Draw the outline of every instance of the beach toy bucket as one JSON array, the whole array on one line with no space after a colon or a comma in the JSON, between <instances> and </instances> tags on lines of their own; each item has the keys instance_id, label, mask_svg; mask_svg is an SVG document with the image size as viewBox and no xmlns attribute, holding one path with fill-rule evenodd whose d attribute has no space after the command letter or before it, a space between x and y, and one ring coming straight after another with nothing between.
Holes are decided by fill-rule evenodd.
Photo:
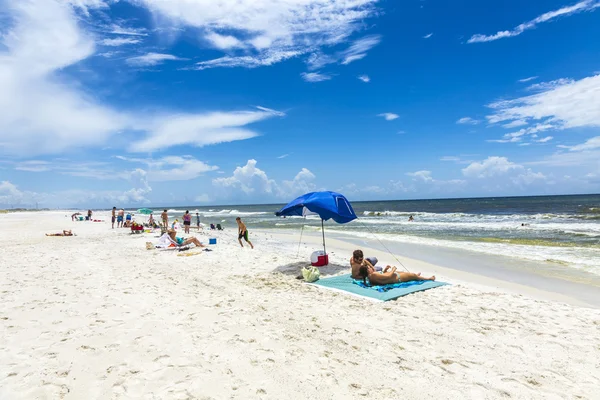
<instances>
[{"instance_id":1,"label":"beach toy bucket","mask_svg":"<svg viewBox=\"0 0 600 400\"><path fill-rule=\"evenodd\" d=\"M328 255L323 252L325 251L316 251L311 254L311 265L319 267L328 265Z\"/></svg>"},{"instance_id":2,"label":"beach toy bucket","mask_svg":"<svg viewBox=\"0 0 600 400\"><path fill-rule=\"evenodd\" d=\"M84 219L83 215L82 217L81 215L79 218L79 221L83 221Z\"/></svg>"},{"instance_id":3,"label":"beach toy bucket","mask_svg":"<svg viewBox=\"0 0 600 400\"><path fill-rule=\"evenodd\" d=\"M217 239L215 238L209 238L209 244L212 245L216 245L217 243Z\"/></svg>"}]
</instances>

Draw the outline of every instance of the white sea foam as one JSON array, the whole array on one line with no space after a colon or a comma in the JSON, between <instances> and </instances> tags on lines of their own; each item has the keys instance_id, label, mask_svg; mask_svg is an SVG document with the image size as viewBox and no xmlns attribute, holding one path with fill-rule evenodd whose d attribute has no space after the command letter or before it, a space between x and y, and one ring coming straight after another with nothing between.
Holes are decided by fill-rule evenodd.
<instances>
[{"instance_id":1,"label":"white sea foam","mask_svg":"<svg viewBox=\"0 0 600 400\"><path fill-rule=\"evenodd\" d=\"M373 234L369 232L362 232L347 230L343 230L329 229L329 232L339 233L374 240L386 240L407 243L454 248L496 255L505 255L535 261L543 261L552 260L568 264L566 266L584 270L588 272L600 275L600 248L539 246L501 243L490 243L471 241L456 241L422 237L410 235L388 234Z\"/></svg>"}]
</instances>

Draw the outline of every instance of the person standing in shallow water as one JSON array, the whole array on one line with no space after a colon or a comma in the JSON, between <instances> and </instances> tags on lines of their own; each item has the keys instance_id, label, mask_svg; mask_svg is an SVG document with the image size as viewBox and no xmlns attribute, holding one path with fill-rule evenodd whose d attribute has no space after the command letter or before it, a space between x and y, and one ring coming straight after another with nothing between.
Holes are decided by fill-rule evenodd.
<instances>
[{"instance_id":1,"label":"person standing in shallow water","mask_svg":"<svg viewBox=\"0 0 600 400\"><path fill-rule=\"evenodd\" d=\"M189 234L190 232L191 220L192 216L189 212L189 210L186 210L186 211L182 218L183 220L184 228L184 232Z\"/></svg>"},{"instance_id":2,"label":"person standing in shallow water","mask_svg":"<svg viewBox=\"0 0 600 400\"><path fill-rule=\"evenodd\" d=\"M241 240L243 238L250 245L252 249L254 248L252 243L248 238L248 231L246 225L242 222L240 217L236 217L236 221L238 225L238 240L241 246L244 247Z\"/></svg>"}]
</instances>

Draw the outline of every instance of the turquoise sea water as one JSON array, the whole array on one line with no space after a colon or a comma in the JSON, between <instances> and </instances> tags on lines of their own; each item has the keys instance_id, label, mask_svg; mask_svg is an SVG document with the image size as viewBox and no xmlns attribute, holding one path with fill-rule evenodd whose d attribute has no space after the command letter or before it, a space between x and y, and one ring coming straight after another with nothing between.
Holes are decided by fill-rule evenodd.
<instances>
[{"instance_id":1,"label":"turquoise sea water","mask_svg":"<svg viewBox=\"0 0 600 400\"><path fill-rule=\"evenodd\" d=\"M337 232L366 240L378 240L440 246L514 257L534 261L548 261L565 268L574 268L600 275L600 195L576 195L572 196L551 196L457 199L351 202L359 219L343 225L330 221L325 223L326 232ZM179 218L186 209L193 213L199 212L203 224L220 223L226 228L236 228L235 217L240 216L250 229L313 230L320 230L321 223L317 216L278 218L274 214L283 204L267 205L211 206L167 207L171 218ZM407 221L412 214L414 222ZM156 208L158 214L163 208Z\"/></svg>"}]
</instances>

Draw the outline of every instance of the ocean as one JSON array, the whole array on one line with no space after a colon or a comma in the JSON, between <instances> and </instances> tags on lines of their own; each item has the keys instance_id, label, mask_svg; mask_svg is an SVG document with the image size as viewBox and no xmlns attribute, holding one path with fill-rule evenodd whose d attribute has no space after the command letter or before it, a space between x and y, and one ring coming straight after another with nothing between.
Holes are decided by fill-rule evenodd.
<instances>
[{"instance_id":1,"label":"ocean","mask_svg":"<svg viewBox=\"0 0 600 400\"><path fill-rule=\"evenodd\" d=\"M437 246L512 257L523 260L549 262L558 267L573 268L600 276L600 195L573 195L569 196L546 196L384 201L351 202L359 219L343 225L330 221L325 222L325 231L368 240ZM170 219L179 218L186 209L194 214L199 212L203 224L220 223L226 228L236 228L235 217L241 217L250 229L275 229L297 231L306 230L321 231L321 221L317 216L280 218L274 215L284 204L268 205L252 205L169 208ZM163 209L155 208L159 214ZM411 215L415 221L408 221Z\"/></svg>"}]
</instances>

